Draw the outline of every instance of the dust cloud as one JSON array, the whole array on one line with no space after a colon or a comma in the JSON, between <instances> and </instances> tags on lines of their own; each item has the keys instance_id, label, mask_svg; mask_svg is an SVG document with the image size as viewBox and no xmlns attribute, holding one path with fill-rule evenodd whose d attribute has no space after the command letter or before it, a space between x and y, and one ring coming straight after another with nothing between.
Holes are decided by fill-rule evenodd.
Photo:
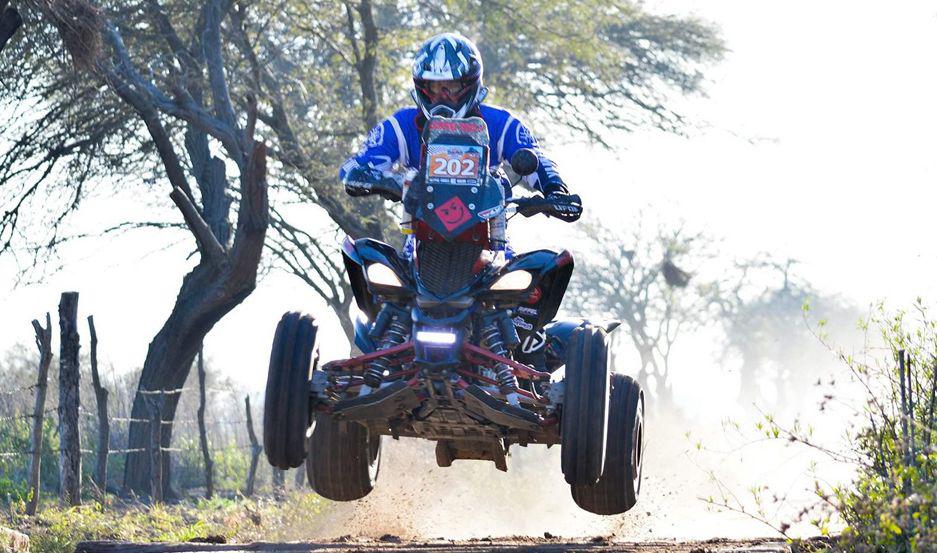
<instances>
[{"instance_id":1,"label":"dust cloud","mask_svg":"<svg viewBox=\"0 0 937 553\"><path fill-rule=\"evenodd\" d=\"M603 517L583 511L573 501L560 469L560 447L511 447L507 473L499 472L490 461L457 460L449 468L437 468L432 441L384 438L380 472L374 491L362 501L330 504L321 520L302 539L332 539L344 536L379 538L389 534L405 540L463 539L550 535L573 538L600 536L619 541L682 540L778 536L770 525L790 524L789 534L804 537L818 533L808 522L797 522L798 513L819 503L813 489L818 478L828 484L850 477L850 472L821 453L784 440L768 439L755 425L770 412L782 426L793 427L795 419L816 429L815 438L835 448L840 446L847 418L826 400L835 392L840 403L849 395L842 369L830 353L822 351L805 363L803 356L772 360L777 367L789 367L774 380L789 382L798 403L759 400L759 406L740 396L739 374L731 361L720 360L713 354L711 337L685 341L685 348L674 356L674 406L667 409L654 403L653 395L648 395L645 459L642 487L637 506L622 515ZM748 511L754 517L710 504L708 498Z\"/></svg>"},{"instance_id":2,"label":"dust cloud","mask_svg":"<svg viewBox=\"0 0 937 553\"><path fill-rule=\"evenodd\" d=\"M355 503L333 503L309 539L332 539L344 536L379 538L389 534L407 540L460 539L519 536L543 537L545 533L570 538L601 536L624 541L672 539L745 538L772 535L769 526L737 513L714 510L703 500L719 492L707 468L719 468L721 485L742 489L754 482L790 487L790 479L803 474L805 459L793 462L783 452L764 446L753 451L726 453L697 450L685 436L685 429L674 422L651 418L648 423L648 439L641 495L637 505L629 513L605 518L583 511L574 503L560 470L559 446L512 447L507 474L496 470L491 462L462 460L445 469L436 466L432 443L415 439L385 440L378 484L369 496ZM808 497L788 501L785 510L794 512ZM723 433L716 428L712 435Z\"/></svg>"}]
</instances>

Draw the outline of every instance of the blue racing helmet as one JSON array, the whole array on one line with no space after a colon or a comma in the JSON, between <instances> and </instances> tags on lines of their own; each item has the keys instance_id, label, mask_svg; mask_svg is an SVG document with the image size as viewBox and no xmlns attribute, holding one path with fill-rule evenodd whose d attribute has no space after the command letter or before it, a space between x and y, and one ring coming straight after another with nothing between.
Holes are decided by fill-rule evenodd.
<instances>
[{"instance_id":1,"label":"blue racing helmet","mask_svg":"<svg viewBox=\"0 0 937 553\"><path fill-rule=\"evenodd\" d=\"M418 106L426 117L438 116L462 118L467 116L487 95L487 89L482 85L483 65L480 53L472 41L457 33L443 33L426 40L415 55L412 73L414 85L411 95Z\"/></svg>"}]
</instances>

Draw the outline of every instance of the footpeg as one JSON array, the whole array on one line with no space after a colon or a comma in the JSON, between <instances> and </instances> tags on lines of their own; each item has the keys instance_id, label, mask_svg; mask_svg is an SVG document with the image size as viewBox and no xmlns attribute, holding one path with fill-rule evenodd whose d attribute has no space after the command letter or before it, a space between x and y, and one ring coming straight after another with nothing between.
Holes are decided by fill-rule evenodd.
<instances>
[{"instance_id":1,"label":"footpeg","mask_svg":"<svg viewBox=\"0 0 937 553\"><path fill-rule=\"evenodd\" d=\"M517 429L535 432L541 430L540 416L522 407L508 404L492 396L487 392L476 385L472 385L465 389L464 401L467 409L475 414L499 425Z\"/></svg>"},{"instance_id":2,"label":"footpeg","mask_svg":"<svg viewBox=\"0 0 937 553\"><path fill-rule=\"evenodd\" d=\"M389 419L405 412L411 411L420 405L420 401L414 390L403 381L397 381L365 395L339 401L332 410L332 417L337 420L355 421L381 419Z\"/></svg>"}]
</instances>

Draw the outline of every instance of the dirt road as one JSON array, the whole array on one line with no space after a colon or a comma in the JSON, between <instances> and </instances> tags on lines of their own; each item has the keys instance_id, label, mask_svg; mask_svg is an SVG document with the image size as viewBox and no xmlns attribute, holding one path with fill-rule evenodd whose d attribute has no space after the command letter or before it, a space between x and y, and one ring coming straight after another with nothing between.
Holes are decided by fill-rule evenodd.
<instances>
[{"instance_id":1,"label":"dirt road","mask_svg":"<svg viewBox=\"0 0 937 553\"><path fill-rule=\"evenodd\" d=\"M76 553L201 553L224 552L293 553L337 553L355 551L364 551L370 553L450 553L529 552L648 553L790 553L791 549L783 542L775 539L751 540L712 540L697 542L677 542L661 541L636 543L632 542L611 542L601 537L584 540L571 541L560 538L511 538L486 540L406 542L392 536L386 536L378 540L341 539L327 542L303 543L202 544L196 543L167 544L136 544L120 542L81 542L76 549Z\"/></svg>"}]
</instances>

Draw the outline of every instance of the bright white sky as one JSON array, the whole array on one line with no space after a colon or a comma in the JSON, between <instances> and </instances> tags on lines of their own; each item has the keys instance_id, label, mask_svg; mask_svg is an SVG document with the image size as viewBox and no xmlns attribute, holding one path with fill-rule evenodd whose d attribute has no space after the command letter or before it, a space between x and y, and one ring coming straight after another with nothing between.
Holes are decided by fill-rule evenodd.
<instances>
[{"instance_id":1,"label":"bright white sky","mask_svg":"<svg viewBox=\"0 0 937 553\"><path fill-rule=\"evenodd\" d=\"M919 295L937 297L937 254L933 240L935 199L937 112L937 6L929 2L766 1L744 0L699 2L673 0L650 3L653 9L680 14L694 13L719 25L732 52L710 74L709 97L687 101L683 112L706 125L687 139L649 131L620 137L621 150L612 154L581 145L552 145L552 150L572 188L583 195L586 207L612 224L625 226L637 209L650 203L724 238L725 253L739 256L765 251L802 260L801 271L823 290L840 293L859 301L885 297L895 305ZM187 266L188 241L160 252L172 235L132 235L83 245L70 252L64 269L41 284L12 289L13 269L9 261L0 262L0 353L16 342L32 344L30 320L56 308L60 291L80 290L80 314L95 314L102 357L119 371L142 365L148 343L168 314ZM214 367L258 391L263 386L273 330L282 312L293 309L329 314L310 290L292 277L274 273L262 279L256 292L211 332L205 347ZM556 221L526 221L512 226L515 245L519 250L566 244L569 230ZM103 221L146 213L129 200L89 201L76 224L81 227L104 228ZM325 358L347 353L334 321L323 320Z\"/></svg>"}]
</instances>

